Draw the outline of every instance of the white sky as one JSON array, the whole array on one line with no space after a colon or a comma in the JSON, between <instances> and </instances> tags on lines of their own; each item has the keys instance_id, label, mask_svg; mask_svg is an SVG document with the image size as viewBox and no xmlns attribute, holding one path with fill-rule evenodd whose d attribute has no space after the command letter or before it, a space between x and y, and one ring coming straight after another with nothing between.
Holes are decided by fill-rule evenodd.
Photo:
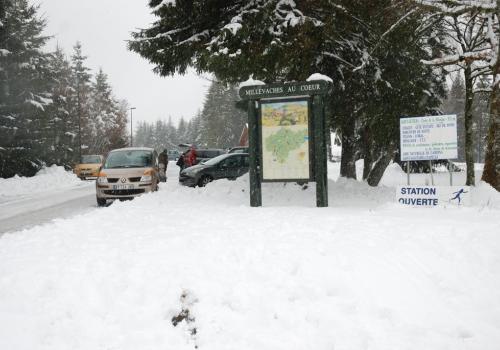
<instances>
[{"instance_id":1,"label":"white sky","mask_svg":"<svg viewBox=\"0 0 500 350\"><path fill-rule=\"evenodd\" d=\"M182 76L161 78L152 72L153 66L137 54L127 50L125 41L131 38L129 33L137 28L146 28L154 19L149 10L146 0L34 0L41 5L40 12L47 20L46 34L56 37L49 43L49 49L54 49L57 43L65 50L68 57L72 54L72 48L78 39L82 43L84 55L88 56L87 64L95 72L101 67L108 76L116 96L121 99L126 99L130 105L137 108L133 113L134 124L139 120L154 121L171 116L175 123L183 116L189 120L203 104L204 97L209 85L208 81L198 77L193 73Z\"/></svg>"}]
</instances>

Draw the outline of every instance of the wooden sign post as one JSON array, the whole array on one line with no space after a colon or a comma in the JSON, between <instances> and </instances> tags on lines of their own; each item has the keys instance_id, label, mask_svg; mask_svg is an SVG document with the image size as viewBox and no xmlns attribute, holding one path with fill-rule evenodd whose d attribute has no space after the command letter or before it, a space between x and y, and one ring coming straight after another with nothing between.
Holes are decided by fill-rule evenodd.
<instances>
[{"instance_id":1,"label":"wooden sign post","mask_svg":"<svg viewBox=\"0 0 500 350\"><path fill-rule=\"evenodd\" d=\"M248 101L248 120L249 146L250 206L255 207L262 206L262 197L261 182L296 182L301 183L316 182L316 201L317 207L328 207L326 133L324 99L330 88L329 82L323 81L309 81L296 83L261 85L242 87L239 92L241 98Z\"/></svg>"}]
</instances>

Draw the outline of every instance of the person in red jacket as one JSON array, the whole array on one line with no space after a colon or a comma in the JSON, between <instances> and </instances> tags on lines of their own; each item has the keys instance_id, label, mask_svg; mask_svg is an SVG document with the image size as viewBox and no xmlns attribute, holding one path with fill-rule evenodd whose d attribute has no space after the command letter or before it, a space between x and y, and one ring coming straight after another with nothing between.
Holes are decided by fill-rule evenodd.
<instances>
[{"instance_id":1,"label":"person in red jacket","mask_svg":"<svg viewBox=\"0 0 500 350\"><path fill-rule=\"evenodd\" d=\"M187 164L187 166L192 166L196 164L197 154L196 156L196 151L194 146L191 146L191 147L188 153L187 154L187 161L185 160Z\"/></svg>"}]
</instances>

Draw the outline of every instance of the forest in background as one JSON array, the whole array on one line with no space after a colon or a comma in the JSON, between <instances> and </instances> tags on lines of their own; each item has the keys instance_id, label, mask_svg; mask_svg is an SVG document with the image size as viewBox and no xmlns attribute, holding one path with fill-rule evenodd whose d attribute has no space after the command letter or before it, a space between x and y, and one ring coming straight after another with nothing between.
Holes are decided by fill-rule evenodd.
<instances>
[{"instance_id":1,"label":"forest in background","mask_svg":"<svg viewBox=\"0 0 500 350\"><path fill-rule=\"evenodd\" d=\"M142 122L137 125L134 137L136 145L152 147L158 150L169 149L177 149L179 144L193 144L200 148L221 148L226 149L237 145L247 118L246 111L237 108L238 99L238 91L236 86L213 81L210 86L205 98L203 109L187 121L182 117L176 127L170 117L167 121L159 120L155 123Z\"/></svg>"},{"instance_id":2,"label":"forest in background","mask_svg":"<svg viewBox=\"0 0 500 350\"><path fill-rule=\"evenodd\" d=\"M52 52L46 52L45 45L50 38L42 34L47 22L39 15L39 7L31 4L26 0L2 0L0 8L0 177L10 177L16 175L33 176L42 166L55 164L69 167L79 160L81 154L102 154L111 149L127 145L127 102L116 98L108 81L107 75L101 70L93 74L86 64L86 59L80 43L76 43L70 58L59 47Z\"/></svg>"}]
</instances>

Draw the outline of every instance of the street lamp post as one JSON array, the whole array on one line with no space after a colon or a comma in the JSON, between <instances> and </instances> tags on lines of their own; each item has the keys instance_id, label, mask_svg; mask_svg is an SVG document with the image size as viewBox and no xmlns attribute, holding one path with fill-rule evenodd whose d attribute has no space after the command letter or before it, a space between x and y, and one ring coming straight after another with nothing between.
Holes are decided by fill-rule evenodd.
<instances>
[{"instance_id":1,"label":"street lamp post","mask_svg":"<svg viewBox=\"0 0 500 350\"><path fill-rule=\"evenodd\" d=\"M137 107L133 107L129 108L130 110L131 124L131 128L130 143L130 147L134 146L133 145L133 110L137 109L135 108Z\"/></svg>"}]
</instances>

